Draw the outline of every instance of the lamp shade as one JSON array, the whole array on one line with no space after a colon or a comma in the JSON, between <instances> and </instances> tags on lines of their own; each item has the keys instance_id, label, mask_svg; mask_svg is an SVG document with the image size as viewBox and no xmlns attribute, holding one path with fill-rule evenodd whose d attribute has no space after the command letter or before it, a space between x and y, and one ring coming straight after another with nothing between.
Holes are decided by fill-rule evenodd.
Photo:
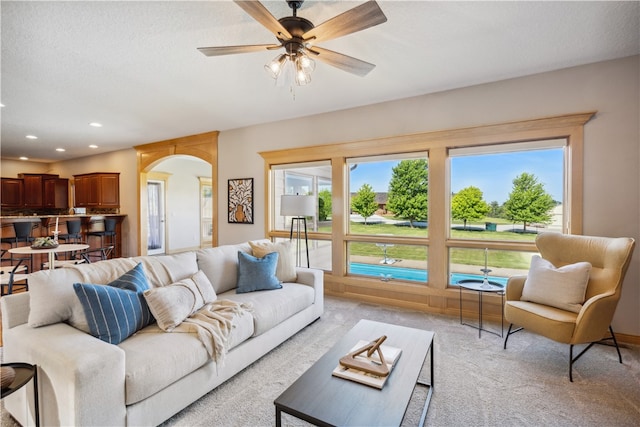
<instances>
[{"instance_id":1,"label":"lamp shade","mask_svg":"<svg viewBox=\"0 0 640 427\"><path fill-rule=\"evenodd\" d=\"M315 205L315 196L295 195L281 195L281 215L286 216L314 216L316 212Z\"/></svg>"}]
</instances>

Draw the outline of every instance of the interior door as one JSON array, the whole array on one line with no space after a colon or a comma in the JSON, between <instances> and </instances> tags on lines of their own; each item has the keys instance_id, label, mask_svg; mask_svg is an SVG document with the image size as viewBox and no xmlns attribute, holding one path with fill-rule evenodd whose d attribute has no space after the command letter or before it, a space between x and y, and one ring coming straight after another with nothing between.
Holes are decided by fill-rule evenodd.
<instances>
[{"instance_id":1,"label":"interior door","mask_svg":"<svg viewBox=\"0 0 640 427\"><path fill-rule=\"evenodd\" d=\"M164 181L147 180L148 204L148 238L147 251L148 255L165 254L165 185Z\"/></svg>"}]
</instances>

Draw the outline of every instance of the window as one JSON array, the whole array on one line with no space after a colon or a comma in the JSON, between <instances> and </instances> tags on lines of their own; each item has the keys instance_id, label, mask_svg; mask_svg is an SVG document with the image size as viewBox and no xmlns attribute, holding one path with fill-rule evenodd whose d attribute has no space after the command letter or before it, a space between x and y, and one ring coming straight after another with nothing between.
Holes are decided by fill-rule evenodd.
<instances>
[{"instance_id":1,"label":"window","mask_svg":"<svg viewBox=\"0 0 640 427\"><path fill-rule=\"evenodd\" d=\"M492 282L502 285L506 285L508 278L517 275L526 275L529 268L531 256L536 252L511 251L507 250L472 249L457 247L453 247L449 249L449 284L456 285L461 280L479 280L483 279L486 271L487 279Z\"/></svg>"},{"instance_id":2,"label":"window","mask_svg":"<svg viewBox=\"0 0 640 427\"><path fill-rule=\"evenodd\" d=\"M451 190L450 205L450 238L454 245L462 241L479 241L534 242L539 231L563 231L563 221L566 140L555 140L527 141L511 144L489 145L449 150ZM526 274L532 252L508 251L496 248L474 249L452 246L449 250L449 266L450 284L454 285L463 279L481 279L484 275L484 269L488 269L488 279L504 285L509 277L518 274Z\"/></svg>"},{"instance_id":3,"label":"window","mask_svg":"<svg viewBox=\"0 0 640 427\"><path fill-rule=\"evenodd\" d=\"M427 256L427 246L405 245L390 243L376 243L352 242L348 244L349 252L348 272L353 275L371 276L384 281L398 280L423 283L427 283L428 279Z\"/></svg>"},{"instance_id":4,"label":"window","mask_svg":"<svg viewBox=\"0 0 640 427\"><path fill-rule=\"evenodd\" d=\"M287 219L278 216L279 195L302 191L318 197L318 203L331 207L315 216L309 241L322 251L316 263L328 273L325 283L329 292L364 295L371 300L399 300L406 306L418 307L426 305L444 311L458 307L458 293L446 288L469 275L482 277L484 270L490 269L489 279L499 281L527 271L531 255L537 252L534 241L536 233L541 230L580 234L582 230L582 150L584 125L595 113L582 113L541 119L360 141L274 151L261 153L269 167L272 184L269 198L272 228L267 232L272 239L288 238ZM401 212L391 201L393 174L398 165L420 163L424 166L419 169L424 179L415 178L403 187L421 184L425 190L413 194L414 213ZM529 183L543 196L540 200L524 201L540 209L530 216L515 201L523 203L516 190ZM463 209L465 204L481 201L487 205L471 215Z\"/></svg>"},{"instance_id":5,"label":"window","mask_svg":"<svg viewBox=\"0 0 640 427\"><path fill-rule=\"evenodd\" d=\"M212 242L213 232L213 204L212 200L213 196L212 183L212 178L199 177L200 185L200 246L205 247L210 246Z\"/></svg>"},{"instance_id":6,"label":"window","mask_svg":"<svg viewBox=\"0 0 640 427\"><path fill-rule=\"evenodd\" d=\"M408 153L401 155L353 158L346 161L349 172L349 232L352 234L426 237L428 228L428 163L426 155L412 155Z\"/></svg>"},{"instance_id":7,"label":"window","mask_svg":"<svg viewBox=\"0 0 640 427\"><path fill-rule=\"evenodd\" d=\"M315 163L285 165L273 167L271 171L272 195L273 204L272 227L278 230L288 230L291 224L290 217L285 217L280 214L280 201L282 195L310 195L317 198L320 191L329 192L328 197L329 201L331 197L331 170L328 162L313 162ZM307 218L310 227L314 231L318 229L317 214L312 218ZM320 216L324 217L327 215L324 209Z\"/></svg>"},{"instance_id":8,"label":"window","mask_svg":"<svg viewBox=\"0 0 640 427\"><path fill-rule=\"evenodd\" d=\"M538 231L543 230L563 231L563 215L565 172L565 152L566 140L553 140L453 149L449 151L451 166L451 196L450 213L452 238L463 239L533 241Z\"/></svg>"},{"instance_id":9,"label":"window","mask_svg":"<svg viewBox=\"0 0 640 427\"><path fill-rule=\"evenodd\" d=\"M271 188L273 212L271 220L273 230L284 230L288 232L287 236L295 240L296 260L305 260L301 265L306 265L306 254L308 249L309 254L310 266L323 269L331 270L331 244L330 240L332 199L331 186L331 171L330 162L312 162L300 164L291 164L278 166L271 169ZM314 196L316 209L314 215L306 217L307 231L308 237L304 238L304 229L300 221L296 221L290 216L281 215L281 199L283 195ZM325 233L324 239L309 238L310 233ZM300 227L300 238L301 242L298 242L298 227ZM304 246L307 241L309 246Z\"/></svg>"},{"instance_id":10,"label":"window","mask_svg":"<svg viewBox=\"0 0 640 427\"><path fill-rule=\"evenodd\" d=\"M428 233L428 162L426 153L405 153L392 155L359 157L347 159L349 196L348 209L348 259L347 273L352 275L373 276L384 281L399 280L427 283L427 255L426 241L419 245L402 245L389 239L400 237L417 240L426 238ZM359 241L358 236L368 236L367 241Z\"/></svg>"}]
</instances>

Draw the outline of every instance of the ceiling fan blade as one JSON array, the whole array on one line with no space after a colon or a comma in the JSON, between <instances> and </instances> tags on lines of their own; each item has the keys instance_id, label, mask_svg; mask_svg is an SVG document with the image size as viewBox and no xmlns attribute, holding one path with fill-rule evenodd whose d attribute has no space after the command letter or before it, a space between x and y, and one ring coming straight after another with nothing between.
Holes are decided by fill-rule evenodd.
<instances>
[{"instance_id":1,"label":"ceiling fan blade","mask_svg":"<svg viewBox=\"0 0 640 427\"><path fill-rule=\"evenodd\" d=\"M306 50L312 53L314 58L345 71L363 77L375 68L375 65L337 52L315 46Z\"/></svg>"},{"instance_id":2,"label":"ceiling fan blade","mask_svg":"<svg viewBox=\"0 0 640 427\"><path fill-rule=\"evenodd\" d=\"M313 39L313 43L329 40L366 29L388 21L386 17L375 0L371 0L332 18L326 21L305 33L302 37L306 40Z\"/></svg>"},{"instance_id":3,"label":"ceiling fan blade","mask_svg":"<svg viewBox=\"0 0 640 427\"><path fill-rule=\"evenodd\" d=\"M252 52L264 50L269 50L282 47L281 45L265 44L259 45L248 45L232 46L210 47L205 47L197 48L200 52L207 56L218 56Z\"/></svg>"},{"instance_id":4,"label":"ceiling fan blade","mask_svg":"<svg viewBox=\"0 0 640 427\"><path fill-rule=\"evenodd\" d=\"M235 0L233 1L246 12L270 31L278 38L288 40L292 38L292 36L276 18L258 1L241 1Z\"/></svg>"}]
</instances>

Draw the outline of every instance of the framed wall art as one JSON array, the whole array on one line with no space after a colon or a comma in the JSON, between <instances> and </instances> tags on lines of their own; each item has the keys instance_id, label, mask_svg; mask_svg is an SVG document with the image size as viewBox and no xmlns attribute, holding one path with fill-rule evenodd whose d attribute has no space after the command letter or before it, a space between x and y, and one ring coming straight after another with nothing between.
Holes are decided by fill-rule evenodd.
<instances>
[{"instance_id":1,"label":"framed wall art","mask_svg":"<svg viewBox=\"0 0 640 427\"><path fill-rule=\"evenodd\" d=\"M253 209L253 178L244 178L240 179L228 179L228 222L230 223L253 224L254 220Z\"/></svg>"}]
</instances>

